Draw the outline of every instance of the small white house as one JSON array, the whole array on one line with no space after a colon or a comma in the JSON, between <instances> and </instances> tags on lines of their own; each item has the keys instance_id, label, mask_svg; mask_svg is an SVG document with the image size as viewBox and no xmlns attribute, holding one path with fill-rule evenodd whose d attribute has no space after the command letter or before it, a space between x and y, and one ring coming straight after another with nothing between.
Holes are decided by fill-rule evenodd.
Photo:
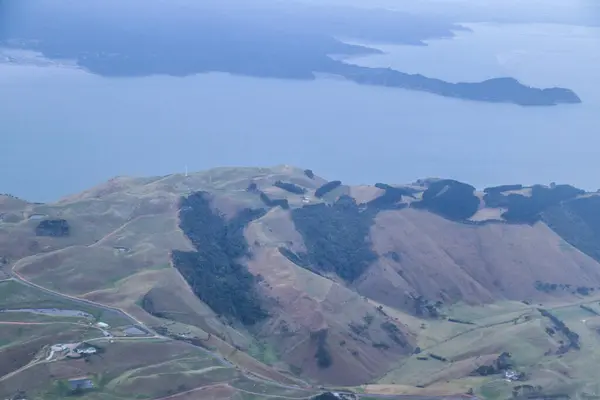
<instances>
[{"instance_id":1,"label":"small white house","mask_svg":"<svg viewBox=\"0 0 600 400\"><path fill-rule=\"evenodd\" d=\"M110 327L109 325L103 322L97 322L96 324L98 327L103 328L105 329Z\"/></svg>"},{"instance_id":2,"label":"small white house","mask_svg":"<svg viewBox=\"0 0 600 400\"><path fill-rule=\"evenodd\" d=\"M519 380L519 376L520 377L518 372L511 370L506 370L504 374L507 381L512 381Z\"/></svg>"}]
</instances>

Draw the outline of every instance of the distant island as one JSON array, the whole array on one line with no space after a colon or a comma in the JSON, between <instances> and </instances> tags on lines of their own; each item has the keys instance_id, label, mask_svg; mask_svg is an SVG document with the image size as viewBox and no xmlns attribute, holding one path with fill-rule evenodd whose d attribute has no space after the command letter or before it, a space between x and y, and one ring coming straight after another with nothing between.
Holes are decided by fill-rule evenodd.
<instances>
[{"instance_id":1,"label":"distant island","mask_svg":"<svg viewBox=\"0 0 600 400\"><path fill-rule=\"evenodd\" d=\"M25 57L27 62L53 60L62 64L67 60L91 73L108 77L137 77L157 75L184 76L213 72L221 72L252 77L303 80L315 80L315 73L335 74L359 84L423 91L446 97L493 103L511 103L523 106L547 106L581 103L581 99L571 90L564 88L535 88L527 86L512 78L505 77L470 83L453 83L417 74L410 74L389 68L373 68L350 64L334 59L330 55L368 55L382 52L371 47L343 42L338 37L354 38L359 41L420 45L433 38L452 37L455 31L467 29L458 25L422 16L384 10L367 11L348 7L304 7L297 5L279 5L269 2L249 13L227 6L216 0L207 0L195 8L193 18L185 11L168 4L154 3L163 13L119 7L121 19L114 19L112 13L92 13L89 5L102 3L91 0L76 6L69 4L69 13L64 12L60 2L28 3L27 15L28 23L14 24L12 29L0 30L0 45L21 56L5 60L13 63ZM69 17L77 10L79 18Z\"/></svg>"},{"instance_id":2,"label":"distant island","mask_svg":"<svg viewBox=\"0 0 600 400\"><path fill-rule=\"evenodd\" d=\"M512 103L523 106L552 106L560 104L576 104L582 102L578 95L570 89L562 88L549 88L543 89L531 87L521 83L516 79L507 77L490 79L480 82L467 83L465 82L453 83L417 74L410 74L394 70L390 68L371 68L341 63L335 63L330 72L343 76L347 79L359 84L392 87L428 92L442 96L476 101L500 103Z\"/></svg>"}]
</instances>

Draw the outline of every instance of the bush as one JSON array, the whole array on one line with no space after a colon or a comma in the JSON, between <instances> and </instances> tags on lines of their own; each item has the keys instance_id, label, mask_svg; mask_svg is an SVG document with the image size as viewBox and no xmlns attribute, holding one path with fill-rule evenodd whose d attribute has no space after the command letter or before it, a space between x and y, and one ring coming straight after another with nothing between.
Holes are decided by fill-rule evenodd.
<instances>
[{"instance_id":1,"label":"bush","mask_svg":"<svg viewBox=\"0 0 600 400\"><path fill-rule=\"evenodd\" d=\"M278 187L291 193L298 194L305 194L307 190L295 184L278 180L274 184L274 186Z\"/></svg>"},{"instance_id":2,"label":"bush","mask_svg":"<svg viewBox=\"0 0 600 400\"><path fill-rule=\"evenodd\" d=\"M377 257L372 250L368 240L369 232L373 219L370 213L361 213L355 201L348 196L342 196L334 205L320 204L312 205L292 210L291 215L296 228L303 238L307 249L307 255L301 257L309 260L315 269L325 273L334 272L341 278L348 282L352 282L360 276Z\"/></svg>"},{"instance_id":3,"label":"bush","mask_svg":"<svg viewBox=\"0 0 600 400\"><path fill-rule=\"evenodd\" d=\"M306 169L305 168L304 173L308 178L313 179L314 179L315 176L312 170L308 169Z\"/></svg>"},{"instance_id":4,"label":"bush","mask_svg":"<svg viewBox=\"0 0 600 400\"><path fill-rule=\"evenodd\" d=\"M320 187L315 191L315 196L319 198L323 197L326 194L330 192L340 186L341 186L342 182L338 180L334 181L331 181L326 183Z\"/></svg>"},{"instance_id":5,"label":"bush","mask_svg":"<svg viewBox=\"0 0 600 400\"><path fill-rule=\"evenodd\" d=\"M182 199L180 210L180 227L196 248L196 252L173 251L172 258L175 266L190 285L195 294L218 314L238 320L246 325L252 325L266 318L268 314L263 308L256 289L256 278L236 260L247 255L248 246L243 235L243 229L251 221L265 215L265 210L257 210L245 209L227 223L223 215L213 212L210 206L207 193L199 192Z\"/></svg>"}]
</instances>

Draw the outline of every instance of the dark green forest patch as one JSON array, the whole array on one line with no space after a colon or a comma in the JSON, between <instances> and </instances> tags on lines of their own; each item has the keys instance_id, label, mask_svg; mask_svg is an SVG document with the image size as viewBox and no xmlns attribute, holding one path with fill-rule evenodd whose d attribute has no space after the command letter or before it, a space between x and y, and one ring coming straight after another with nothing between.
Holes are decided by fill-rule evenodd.
<instances>
[{"instance_id":1,"label":"dark green forest patch","mask_svg":"<svg viewBox=\"0 0 600 400\"><path fill-rule=\"evenodd\" d=\"M291 215L296 228L302 236L308 253L299 257L306 260L316 269L324 273L335 273L341 278L348 282L352 282L360 276L377 257L372 250L368 238L371 225L373 221L373 214L369 212L361 212L354 199L348 196L342 196L333 205L323 204L312 205L292 210Z\"/></svg>"},{"instance_id":2,"label":"dark green forest patch","mask_svg":"<svg viewBox=\"0 0 600 400\"><path fill-rule=\"evenodd\" d=\"M295 184L278 180L274 183L274 187L275 186L293 194L304 194L306 193L306 189L299 186Z\"/></svg>"},{"instance_id":3,"label":"dark green forest patch","mask_svg":"<svg viewBox=\"0 0 600 400\"><path fill-rule=\"evenodd\" d=\"M257 280L238 260L248 255L248 245L243 234L244 227L250 222L265 215L265 210L245 209L228 221L219 213L211 209L209 195L205 192L199 192L182 199L180 206L180 227L196 248L194 252L173 251L173 261L175 266L190 285L197 296L218 314L228 318L237 320L246 325L252 325L269 316L261 303L256 286Z\"/></svg>"},{"instance_id":4,"label":"dark green forest patch","mask_svg":"<svg viewBox=\"0 0 600 400\"><path fill-rule=\"evenodd\" d=\"M56 219L54 220L45 220L40 222L37 226L35 230L36 236L64 237L71 235L70 234L70 228L69 224L66 220L62 219Z\"/></svg>"},{"instance_id":5,"label":"dark green forest patch","mask_svg":"<svg viewBox=\"0 0 600 400\"><path fill-rule=\"evenodd\" d=\"M341 186L342 182L338 180L334 181L331 181L326 183L320 187L315 191L315 196L319 198L323 197L326 194L330 192L340 186Z\"/></svg>"},{"instance_id":6,"label":"dark green forest patch","mask_svg":"<svg viewBox=\"0 0 600 400\"><path fill-rule=\"evenodd\" d=\"M403 196L414 198L414 194L418 191L410 188L398 187L394 187L387 184L378 183L374 186L380 189L385 190L384 194L368 202L367 205L370 208L375 208L380 210L393 209L401 209L407 207L407 204L401 203Z\"/></svg>"},{"instance_id":7,"label":"dark green forest patch","mask_svg":"<svg viewBox=\"0 0 600 400\"><path fill-rule=\"evenodd\" d=\"M592 196L579 198L567 201L557 206L551 207L543 212L542 218L545 223L568 243L594 259L600 262L600 196Z\"/></svg>"},{"instance_id":8,"label":"dark green forest patch","mask_svg":"<svg viewBox=\"0 0 600 400\"><path fill-rule=\"evenodd\" d=\"M289 209L289 203L287 199L272 199L267 195L263 192L260 192L260 198L263 203L267 206L270 207L275 207L279 206L284 209Z\"/></svg>"},{"instance_id":9,"label":"dark green forest patch","mask_svg":"<svg viewBox=\"0 0 600 400\"><path fill-rule=\"evenodd\" d=\"M585 193L584 191L569 185L554 185L550 187L546 187L541 185L536 185L531 188L531 195L527 196L513 193L508 195L495 191L488 191L484 197L484 201L487 207L507 208L507 210L502 216L507 222L532 224L540 220L544 211L551 207L560 205L562 201L567 201Z\"/></svg>"},{"instance_id":10,"label":"dark green forest patch","mask_svg":"<svg viewBox=\"0 0 600 400\"><path fill-rule=\"evenodd\" d=\"M423 193L422 201L418 202L412 203L412 207L425 209L451 220L459 221L468 219L476 213L479 207L480 202L479 198L475 195L475 189L473 186L453 180L447 179L433 182L429 186Z\"/></svg>"}]
</instances>

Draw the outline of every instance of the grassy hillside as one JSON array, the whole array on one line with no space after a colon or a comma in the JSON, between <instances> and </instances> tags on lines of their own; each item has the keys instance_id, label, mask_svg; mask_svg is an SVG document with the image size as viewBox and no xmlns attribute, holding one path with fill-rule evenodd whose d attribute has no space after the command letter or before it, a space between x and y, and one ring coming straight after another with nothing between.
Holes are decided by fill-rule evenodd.
<instances>
[{"instance_id":1,"label":"grassy hillside","mask_svg":"<svg viewBox=\"0 0 600 400\"><path fill-rule=\"evenodd\" d=\"M41 308L75 309L91 317L74 317L22 311L0 313L0 364L1 396L10 396L31 380L30 398L61 398L70 377L86 374L97 384L98 390L82 394L82 398L190 398L199 393L223 399L259 398L265 395L307 399L322 386L341 386L368 393L444 395L472 392L490 399L555 396L592 397L600 395L593 375L600 315L600 196L566 185L504 185L479 191L466 183L445 179L424 179L408 185L383 184L351 186L319 177L309 170L280 166L271 168L220 168L195 174L144 178L119 178L52 204L36 204L0 195L0 279L16 278L0 283L0 309ZM101 358L80 359L48 358L51 344L86 340L106 348ZM126 338L123 330L138 323L150 332L144 338ZM110 343L93 323L101 320L110 324L116 342ZM510 369L522 380L507 382L503 376ZM16 280L23 279L51 291L42 290Z\"/></svg>"}]
</instances>

